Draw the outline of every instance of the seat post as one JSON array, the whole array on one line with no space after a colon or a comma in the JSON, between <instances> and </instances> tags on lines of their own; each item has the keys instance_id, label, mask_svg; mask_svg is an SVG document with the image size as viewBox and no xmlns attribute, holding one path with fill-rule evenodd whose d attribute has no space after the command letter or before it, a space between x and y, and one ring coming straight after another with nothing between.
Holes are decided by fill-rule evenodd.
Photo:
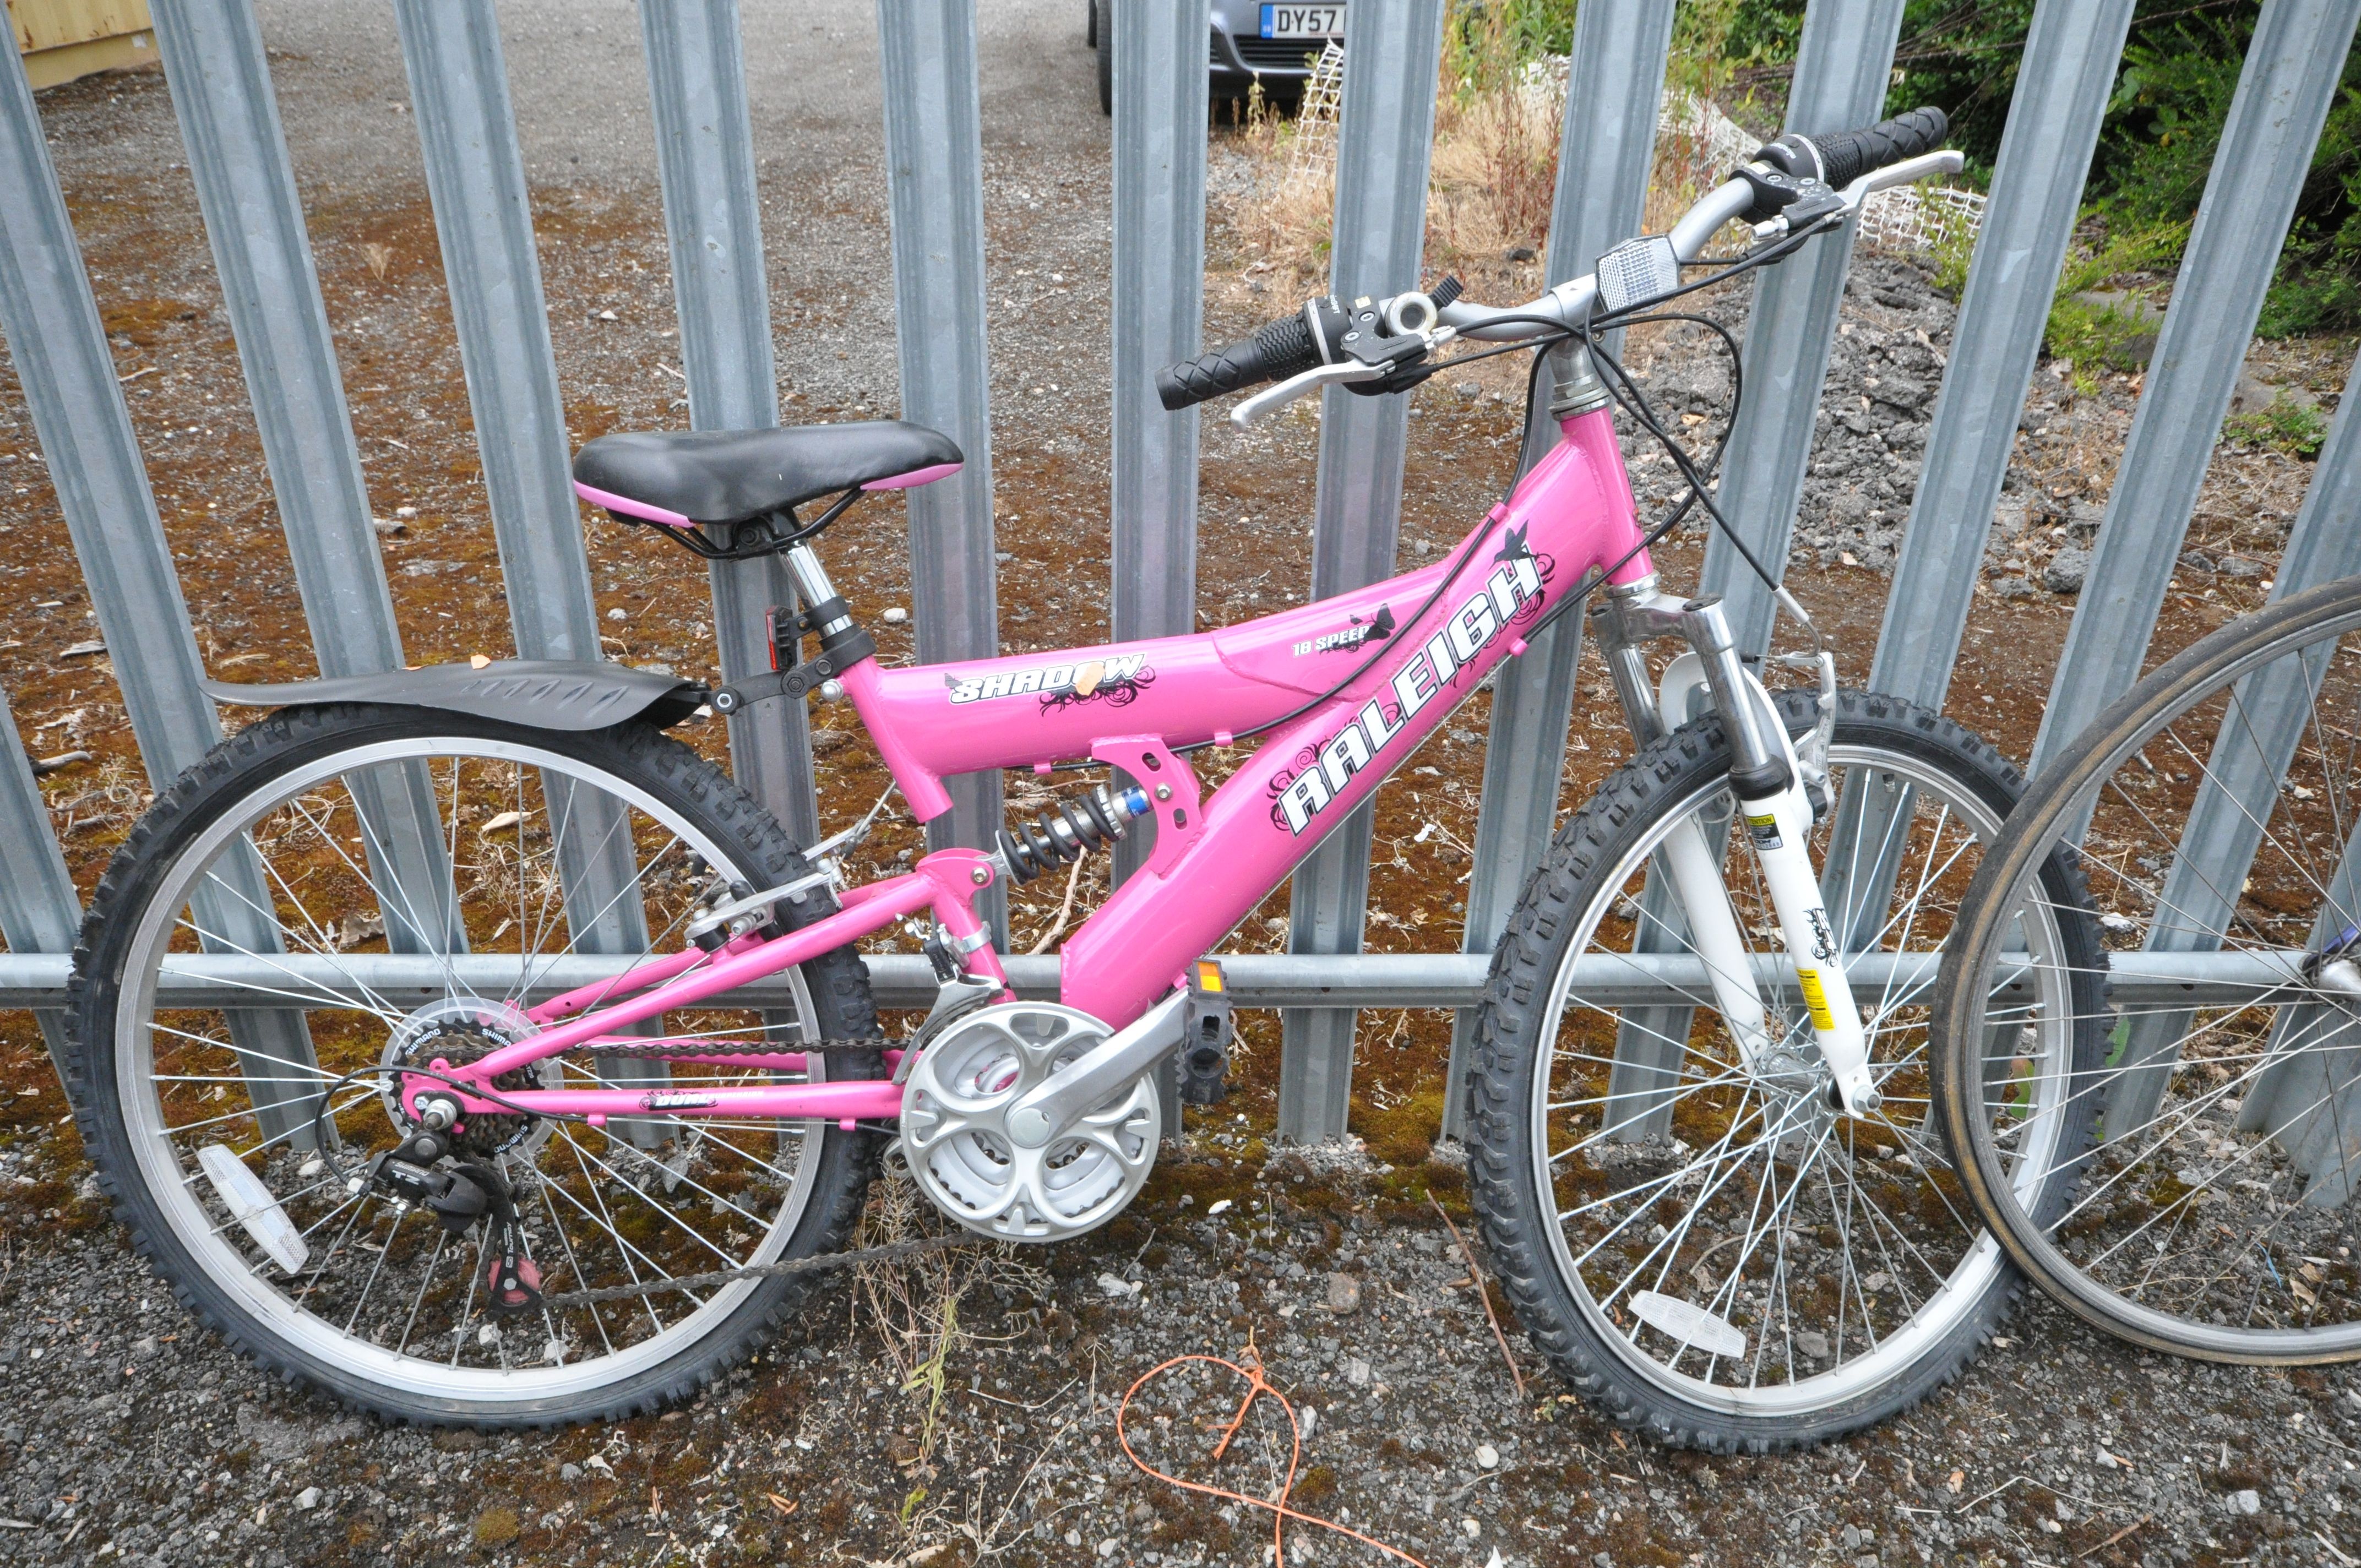
<instances>
[{"instance_id":1,"label":"seat post","mask_svg":"<svg viewBox=\"0 0 2361 1568\"><path fill-rule=\"evenodd\" d=\"M797 543L785 553L786 566L806 609L814 610L838 598L820 561L808 544ZM849 615L840 615L816 629L824 641L853 625Z\"/></svg>"}]
</instances>

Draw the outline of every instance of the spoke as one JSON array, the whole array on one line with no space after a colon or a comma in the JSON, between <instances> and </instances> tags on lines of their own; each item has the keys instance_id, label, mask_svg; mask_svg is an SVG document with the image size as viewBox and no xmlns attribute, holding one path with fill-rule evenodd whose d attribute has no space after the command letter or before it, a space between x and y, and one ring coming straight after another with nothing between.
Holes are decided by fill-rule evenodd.
<instances>
[{"instance_id":1,"label":"spoke","mask_svg":"<svg viewBox=\"0 0 2361 1568\"><path fill-rule=\"evenodd\" d=\"M388 1231L384 1244L378 1252L370 1271L342 1327L344 1332L349 1335L353 1333L361 1312L408 1216L408 1211L397 1211L392 1227Z\"/></svg>"},{"instance_id":2,"label":"spoke","mask_svg":"<svg viewBox=\"0 0 2361 1568\"><path fill-rule=\"evenodd\" d=\"M420 917L406 891L401 888L396 868L390 862L383 872L401 903L401 916L422 938L435 945L434 955L442 959L447 995L457 993L457 980L447 953L441 952L441 931ZM326 825L314 821L299 795L289 800L289 806L313 828L348 868L383 899L383 893L375 878L347 852ZM295 903L318 938L325 940L325 933L295 896L293 891L273 869L270 873L291 903ZM345 780L348 797L353 799L353 815L366 842L370 837L369 825L361 811L357 798L350 796L351 780ZM268 857L261 857L269 871ZM331 806L330 820L335 813Z\"/></svg>"},{"instance_id":3,"label":"spoke","mask_svg":"<svg viewBox=\"0 0 2361 1568\"><path fill-rule=\"evenodd\" d=\"M339 954L321 952L346 980L368 999L357 1003L314 981L307 981L281 962L283 953L255 951L225 936L205 930L192 919L175 921L198 936L201 942L220 944L237 955L253 959L288 975L291 982L313 985L314 996L326 998L336 1003L374 1013L389 1023L401 1016L401 1011L364 984L342 962ZM208 867L203 879L276 929L286 929L274 910L257 904L241 890Z\"/></svg>"},{"instance_id":4,"label":"spoke","mask_svg":"<svg viewBox=\"0 0 2361 1568\"><path fill-rule=\"evenodd\" d=\"M177 1136L205 1127L226 1122L253 1118L256 1113L252 1105L242 1109L192 1122L176 1124L163 1130L167 1135ZM241 1160L286 1139L310 1131L313 1118L308 1118L302 1124L265 1139L247 1149L232 1151ZM377 1090L367 1087L340 1104L332 1106L328 1113L329 1120L353 1107L375 1098ZM199 1177L185 1178L183 1184L188 1185Z\"/></svg>"},{"instance_id":5,"label":"spoke","mask_svg":"<svg viewBox=\"0 0 2361 1568\"><path fill-rule=\"evenodd\" d=\"M548 1194L552 1183L545 1180L537 1182L543 1205L577 1284L584 1288L593 1288L594 1283L582 1266L561 1218ZM606 1330L602 1316L597 1305L593 1304L585 1309L609 1355L613 1354L615 1347ZM553 1331L553 1337L563 1338Z\"/></svg>"}]
</instances>

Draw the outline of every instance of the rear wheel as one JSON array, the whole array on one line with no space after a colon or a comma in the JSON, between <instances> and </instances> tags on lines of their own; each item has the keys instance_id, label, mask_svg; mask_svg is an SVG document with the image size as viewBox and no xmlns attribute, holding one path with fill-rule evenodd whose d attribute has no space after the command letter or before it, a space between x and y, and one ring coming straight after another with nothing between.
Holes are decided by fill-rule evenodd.
<instances>
[{"instance_id":1,"label":"rear wheel","mask_svg":"<svg viewBox=\"0 0 2361 1568\"><path fill-rule=\"evenodd\" d=\"M715 872L755 887L778 885L805 865L776 823L714 766L643 726L564 734L408 707L290 709L228 739L162 795L107 871L82 936L73 984L72 1091L88 1148L135 1244L200 1316L263 1364L396 1420L494 1426L618 1418L685 1396L736 1361L796 1303L807 1281L777 1277L671 1289L666 1281L835 1249L850 1233L874 1161L873 1135L823 1124L700 1119L682 1112L604 1124L519 1115L473 1119L456 1153L505 1182L544 1293L637 1287L619 1300L495 1315L487 1307L493 1226L480 1220L458 1233L364 1179L366 1163L411 1131L382 1069L469 1060L533 1032L523 1010L565 985L552 971L598 954L613 969L686 946L680 928ZM876 1032L863 970L849 949L805 964L762 1006L679 1011L634 1030L747 1044L862 1040ZM510 1088L778 1081L772 1070L651 1061L623 1039L535 1065ZM860 1049L808 1056L808 1076L880 1077L881 1057ZM203 955L220 979L192 992L167 972Z\"/></svg>"},{"instance_id":2,"label":"rear wheel","mask_svg":"<svg viewBox=\"0 0 2361 1568\"><path fill-rule=\"evenodd\" d=\"M1883 1106L1864 1119L1830 1109L1830 1079L1793 990L1771 1008L1772 1046L1748 1062L1717 1013L1683 914L1654 866L1674 833L1702 830L1760 975L1792 974L1745 831L1733 831L1729 753L1718 719L1691 724L1645 749L1565 827L1527 887L1493 963L1476 1078L1475 1194L1494 1262L1535 1345L1613 1418L1673 1443L1759 1451L1839 1437L1909 1407L1973 1358L2018 1284L1947 1167L1930 1108L1926 1000L1958 900L2021 785L2004 759L1948 719L1888 698L1843 693L1832 740L1829 806L1813 837L1834 930L1849 953ZM2095 944L2063 859L2046 870L2053 899L2040 942L2077 954ZM2019 1169L2036 1204L2089 1126L2062 1102L2044 1147L2026 1149ZM2051 977L2059 996L2026 1049L2062 1062L2078 1048L2070 965ZM1812 703L1788 693L1778 703L1792 733L1810 729Z\"/></svg>"}]
</instances>

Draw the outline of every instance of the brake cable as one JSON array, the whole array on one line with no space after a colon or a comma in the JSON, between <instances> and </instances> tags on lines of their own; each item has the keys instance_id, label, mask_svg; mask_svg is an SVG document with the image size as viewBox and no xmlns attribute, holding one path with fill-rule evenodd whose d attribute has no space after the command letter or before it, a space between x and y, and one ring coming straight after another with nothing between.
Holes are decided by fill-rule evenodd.
<instances>
[{"instance_id":1,"label":"brake cable","mask_svg":"<svg viewBox=\"0 0 2361 1568\"><path fill-rule=\"evenodd\" d=\"M1824 230L1817 225L1786 236L1780 243L1628 311L1587 319L1579 328L1539 313L1513 313L1487 316L1484 326L1527 322L1552 329L1534 339L1524 339L1426 365L1402 391L1452 367L1515 351L1533 351L1522 428L1529 428L1541 370L1550 348L1578 335L1595 356L1604 361L1641 407L1637 408L1610 382L1608 390L1664 445L1690 484L1690 493L1668 517L1598 576L1571 592L1523 634L1528 641L1573 606L1585 601L1594 587L1659 541L1701 501L1751 566L1818 643L1817 629L1738 537L1708 497L1705 477L1687 455L1653 416L1653 407L1630 383L1619 362L1596 344L1597 330L1673 320L1693 320L1717 333L1730 351L1732 412L1704 473L1717 469L1734 426L1737 404L1742 394L1742 357L1731 334L1710 318L1655 311L1653 306L1783 258ZM1272 719L1233 734L1232 743L1263 734L1328 704L1378 663L1387 651L1382 644L1327 690ZM1407 622L1422 619L1457 579L1493 531L1489 521L1472 535L1446 576ZM1174 749L1184 755L1213 746L1209 740ZM1521 476L1510 480L1510 495Z\"/></svg>"}]
</instances>

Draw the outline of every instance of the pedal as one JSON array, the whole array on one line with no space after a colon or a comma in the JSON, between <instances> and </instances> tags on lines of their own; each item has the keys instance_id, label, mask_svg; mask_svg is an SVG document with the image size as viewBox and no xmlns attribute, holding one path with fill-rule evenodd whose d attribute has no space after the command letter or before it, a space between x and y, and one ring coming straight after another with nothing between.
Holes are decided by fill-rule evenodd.
<instances>
[{"instance_id":1,"label":"pedal","mask_svg":"<svg viewBox=\"0 0 2361 1568\"><path fill-rule=\"evenodd\" d=\"M1225 1099L1228 1048L1234 1031L1231 1005L1222 969L1217 959L1199 959L1191 968L1180 1057L1180 1094L1184 1103L1202 1105L1217 1104Z\"/></svg>"}]
</instances>

